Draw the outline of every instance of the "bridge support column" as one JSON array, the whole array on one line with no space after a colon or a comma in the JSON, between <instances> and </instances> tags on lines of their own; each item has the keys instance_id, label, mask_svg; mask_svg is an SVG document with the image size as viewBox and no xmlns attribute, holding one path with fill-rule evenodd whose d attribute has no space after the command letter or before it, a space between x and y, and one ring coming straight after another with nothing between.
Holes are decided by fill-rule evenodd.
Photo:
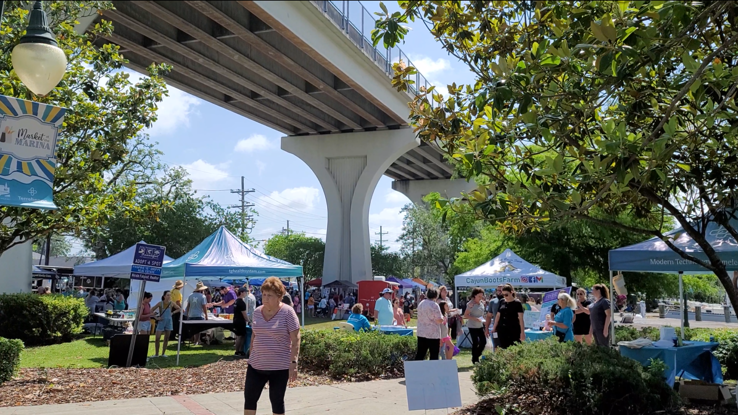
<instances>
[{"instance_id":1,"label":"bridge support column","mask_svg":"<svg viewBox=\"0 0 738 415\"><path fill-rule=\"evenodd\" d=\"M477 187L474 181L467 182L466 179L438 179L434 180L396 180L392 182L392 189L403 194L411 200L416 205L421 203L423 198L430 193L437 192L444 198L456 198L461 197L461 192L469 192Z\"/></svg>"},{"instance_id":2,"label":"bridge support column","mask_svg":"<svg viewBox=\"0 0 738 415\"><path fill-rule=\"evenodd\" d=\"M399 157L420 144L410 128L387 130L311 136L291 136L282 138L281 148L303 160L318 178L326 198L328 218L323 274L323 283L339 280L355 282L372 278L368 218L371 199L377 183L388 167Z\"/></svg>"}]
</instances>

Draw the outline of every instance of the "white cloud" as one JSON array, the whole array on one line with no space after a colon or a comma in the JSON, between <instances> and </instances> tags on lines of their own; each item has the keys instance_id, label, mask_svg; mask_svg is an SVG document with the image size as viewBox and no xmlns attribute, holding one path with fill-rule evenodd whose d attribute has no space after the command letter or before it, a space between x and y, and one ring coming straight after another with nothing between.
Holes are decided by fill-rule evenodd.
<instances>
[{"instance_id":1,"label":"white cloud","mask_svg":"<svg viewBox=\"0 0 738 415\"><path fill-rule=\"evenodd\" d=\"M403 206L411 201L403 194L399 192L395 191L389 188L385 196L385 202L393 206Z\"/></svg>"},{"instance_id":2,"label":"white cloud","mask_svg":"<svg viewBox=\"0 0 738 415\"><path fill-rule=\"evenodd\" d=\"M190 121L197 113L196 108L202 101L198 98L180 90L170 85L167 85L168 95L163 97L162 101L158 103L157 116L157 121L148 129L144 131L153 137L158 137L170 135L174 133L181 128L188 128L190 125ZM128 73L132 84L139 82L144 76L136 72L129 70L123 70ZM106 77L100 82L107 82Z\"/></svg>"},{"instance_id":3,"label":"white cloud","mask_svg":"<svg viewBox=\"0 0 738 415\"><path fill-rule=\"evenodd\" d=\"M240 140L235 146L234 151L239 152L250 153L255 151L266 150L274 147L274 143L266 137L260 134L254 134L248 138Z\"/></svg>"},{"instance_id":4,"label":"white cloud","mask_svg":"<svg viewBox=\"0 0 738 415\"><path fill-rule=\"evenodd\" d=\"M431 76L440 72L450 69L451 65L449 60L443 58L433 59L429 57L423 56L417 56L410 60L416 68L425 76Z\"/></svg>"},{"instance_id":5,"label":"white cloud","mask_svg":"<svg viewBox=\"0 0 738 415\"><path fill-rule=\"evenodd\" d=\"M257 159L256 164L258 171L258 176L261 177L267 165L267 164Z\"/></svg>"},{"instance_id":6,"label":"white cloud","mask_svg":"<svg viewBox=\"0 0 738 415\"><path fill-rule=\"evenodd\" d=\"M221 183L226 181L231 178L227 170L229 169L230 162L223 163L215 165L207 162L201 159L199 159L191 163L179 165L188 171L193 183L193 189L211 189L215 185L222 185Z\"/></svg>"},{"instance_id":7,"label":"white cloud","mask_svg":"<svg viewBox=\"0 0 738 415\"><path fill-rule=\"evenodd\" d=\"M302 211L312 211L320 193L319 189L312 187L298 187L286 189L280 192L274 191L268 197L262 196L259 199L263 206L275 206L278 208L285 208L285 204L289 208Z\"/></svg>"}]
</instances>

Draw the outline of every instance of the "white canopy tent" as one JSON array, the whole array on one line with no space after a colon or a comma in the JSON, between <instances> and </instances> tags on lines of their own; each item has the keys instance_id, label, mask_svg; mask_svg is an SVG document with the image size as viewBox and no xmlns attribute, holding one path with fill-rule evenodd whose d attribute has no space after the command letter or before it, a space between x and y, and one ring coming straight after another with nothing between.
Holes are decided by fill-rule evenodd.
<instances>
[{"instance_id":1,"label":"white canopy tent","mask_svg":"<svg viewBox=\"0 0 738 415\"><path fill-rule=\"evenodd\" d=\"M458 287L495 287L501 284L510 284L517 287L538 288L561 288L566 287L566 279L543 269L522 259L510 249L507 249L498 256L474 269L455 276L454 283L455 301L458 305Z\"/></svg>"}]
</instances>

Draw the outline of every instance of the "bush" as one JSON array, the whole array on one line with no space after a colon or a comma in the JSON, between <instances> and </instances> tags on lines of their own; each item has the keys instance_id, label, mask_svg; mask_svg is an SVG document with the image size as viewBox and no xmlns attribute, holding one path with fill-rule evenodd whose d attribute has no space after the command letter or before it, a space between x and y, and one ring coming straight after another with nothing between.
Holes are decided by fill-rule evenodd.
<instances>
[{"instance_id":1,"label":"bush","mask_svg":"<svg viewBox=\"0 0 738 415\"><path fill-rule=\"evenodd\" d=\"M2 294L0 298L0 337L22 340L26 345L35 345L55 343L72 340L75 336L81 333L84 320L88 312L83 300L59 295L13 294Z\"/></svg>"},{"instance_id":2,"label":"bush","mask_svg":"<svg viewBox=\"0 0 738 415\"><path fill-rule=\"evenodd\" d=\"M406 358L414 356L416 352L416 337L408 336L387 335L375 332L355 333L345 331L307 330L302 332L300 359L301 369L318 374L325 375L338 379L350 378L354 380L367 380L382 377L387 378L403 376L404 372L403 362Z\"/></svg>"},{"instance_id":3,"label":"bush","mask_svg":"<svg viewBox=\"0 0 738 415\"><path fill-rule=\"evenodd\" d=\"M0 337L0 384L1 384L13 378L20 366L20 358L24 345L22 341L15 339L8 339Z\"/></svg>"},{"instance_id":4,"label":"bush","mask_svg":"<svg viewBox=\"0 0 738 415\"><path fill-rule=\"evenodd\" d=\"M572 342L560 343L554 339L540 342L524 343L489 355L476 367L472 379L479 395L483 396L499 390L512 401L519 402L530 400L540 413L553 413L587 415L610 413L615 407L619 413L647 414L677 408L680 403L677 395L665 382L663 378L643 369L638 362L621 356L618 352L608 348L587 346Z\"/></svg>"}]
</instances>

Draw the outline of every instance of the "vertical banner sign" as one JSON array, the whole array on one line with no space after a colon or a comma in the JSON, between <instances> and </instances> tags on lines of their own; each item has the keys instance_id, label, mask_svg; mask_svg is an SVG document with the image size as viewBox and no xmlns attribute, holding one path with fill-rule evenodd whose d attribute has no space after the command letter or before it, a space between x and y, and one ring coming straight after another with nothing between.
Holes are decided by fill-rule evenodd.
<instances>
[{"instance_id":1,"label":"vertical banner sign","mask_svg":"<svg viewBox=\"0 0 738 415\"><path fill-rule=\"evenodd\" d=\"M161 275L162 268L166 248L162 246L139 243L135 245L134 257L131 272L131 280L138 280L152 282L159 282Z\"/></svg>"},{"instance_id":2,"label":"vertical banner sign","mask_svg":"<svg viewBox=\"0 0 738 415\"><path fill-rule=\"evenodd\" d=\"M62 124L66 109L46 104L0 95L0 205L45 209L56 209L53 199L53 185L56 162L55 152L58 131Z\"/></svg>"}]
</instances>

